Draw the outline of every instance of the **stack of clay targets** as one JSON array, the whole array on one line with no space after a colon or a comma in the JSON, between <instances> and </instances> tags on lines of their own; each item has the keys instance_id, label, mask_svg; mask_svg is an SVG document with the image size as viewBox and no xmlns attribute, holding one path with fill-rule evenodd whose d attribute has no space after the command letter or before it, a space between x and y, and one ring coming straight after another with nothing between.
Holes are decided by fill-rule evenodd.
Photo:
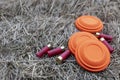
<instances>
[{"instance_id":1,"label":"stack of clay targets","mask_svg":"<svg viewBox=\"0 0 120 80\"><path fill-rule=\"evenodd\" d=\"M79 65L80 65L87 70L94 72L102 71L103 70L109 65L110 61L110 53L107 47L92 34L87 32L77 32L73 34L70 38L68 44L70 51L74 54Z\"/></svg>"},{"instance_id":2,"label":"stack of clay targets","mask_svg":"<svg viewBox=\"0 0 120 80\"><path fill-rule=\"evenodd\" d=\"M99 32L103 29L103 25L101 20L98 18L94 16L88 16L90 15L86 16L82 16L78 18L77 19L75 22L76 28L80 29L79 30L93 33Z\"/></svg>"},{"instance_id":3,"label":"stack of clay targets","mask_svg":"<svg viewBox=\"0 0 120 80\"><path fill-rule=\"evenodd\" d=\"M76 27L83 32L77 32L73 34L72 35L69 40L68 42L68 46L70 50L73 54L75 56L76 60L80 66L81 66L85 69L92 72L96 72L103 71L105 69L106 69L110 62L110 52L108 48L107 48L105 44L104 44L93 34L92 33L100 32L103 28L103 26L102 22L99 18L92 16L82 16L78 18L75 22Z\"/></svg>"}]
</instances>

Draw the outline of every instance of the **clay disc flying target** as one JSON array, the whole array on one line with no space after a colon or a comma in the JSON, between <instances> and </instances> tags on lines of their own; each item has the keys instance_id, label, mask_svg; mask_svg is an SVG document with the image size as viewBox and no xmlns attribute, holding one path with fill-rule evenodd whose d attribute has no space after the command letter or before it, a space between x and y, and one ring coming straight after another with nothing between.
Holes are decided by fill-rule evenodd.
<instances>
[{"instance_id":1,"label":"clay disc flying target","mask_svg":"<svg viewBox=\"0 0 120 80\"><path fill-rule=\"evenodd\" d=\"M102 21L98 18L94 16L84 15L86 16L81 16L78 18L77 18L75 22L76 28L82 31L91 32L92 33L99 32L103 29L103 25Z\"/></svg>"}]
</instances>

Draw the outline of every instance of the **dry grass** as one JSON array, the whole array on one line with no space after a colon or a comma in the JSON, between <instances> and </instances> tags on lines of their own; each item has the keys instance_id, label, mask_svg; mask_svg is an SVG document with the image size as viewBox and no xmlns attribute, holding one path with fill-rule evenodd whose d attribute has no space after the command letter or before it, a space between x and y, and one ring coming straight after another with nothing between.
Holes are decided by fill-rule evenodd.
<instances>
[{"instance_id":1,"label":"dry grass","mask_svg":"<svg viewBox=\"0 0 120 80\"><path fill-rule=\"evenodd\" d=\"M0 80L120 80L120 27L120 1L118 0L0 0ZM38 59L35 55L36 52L48 43L51 42L54 44L54 47L65 45L67 49L67 43L68 39L72 33L76 32L77 30L74 26L74 21L78 16L88 14L96 16L100 18L104 23L104 28L103 33L109 34L114 36L113 42L111 44L115 49L114 53L111 56L111 63L108 68L104 71L99 73L94 73L88 72L82 69L76 62L73 56L72 56L64 63L60 65L56 64L54 57L49 59L46 55L43 59Z\"/></svg>"}]
</instances>

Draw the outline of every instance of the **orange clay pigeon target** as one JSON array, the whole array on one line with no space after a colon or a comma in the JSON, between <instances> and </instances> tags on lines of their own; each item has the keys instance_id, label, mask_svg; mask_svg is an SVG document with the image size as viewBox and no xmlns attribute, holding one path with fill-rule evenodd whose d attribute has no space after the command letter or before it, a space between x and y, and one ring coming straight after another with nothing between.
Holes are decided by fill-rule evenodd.
<instances>
[{"instance_id":1,"label":"orange clay pigeon target","mask_svg":"<svg viewBox=\"0 0 120 80\"><path fill-rule=\"evenodd\" d=\"M103 25L102 21L98 18L94 16L84 15L86 16L81 16L78 18L77 18L75 22L76 28L82 31L84 31L92 33L99 32L103 29Z\"/></svg>"},{"instance_id":2,"label":"orange clay pigeon target","mask_svg":"<svg viewBox=\"0 0 120 80\"><path fill-rule=\"evenodd\" d=\"M96 72L102 71L103 70L109 65L110 61L110 53L106 46L101 42L100 41L91 39L92 40L83 41L85 42L81 43L81 45L76 48L76 51L75 56L78 63L80 65L85 69L89 71Z\"/></svg>"}]
</instances>

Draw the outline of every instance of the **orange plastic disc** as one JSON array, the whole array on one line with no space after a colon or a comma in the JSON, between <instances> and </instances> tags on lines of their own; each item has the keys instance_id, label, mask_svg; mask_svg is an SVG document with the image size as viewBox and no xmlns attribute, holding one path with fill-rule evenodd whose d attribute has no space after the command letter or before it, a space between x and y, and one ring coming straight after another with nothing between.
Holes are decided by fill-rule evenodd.
<instances>
[{"instance_id":1,"label":"orange plastic disc","mask_svg":"<svg viewBox=\"0 0 120 80\"><path fill-rule=\"evenodd\" d=\"M70 38L68 44L69 49L70 49L73 54L75 53L76 46L81 45L82 42L87 40L92 39L98 40L93 34L86 32L77 32L73 34Z\"/></svg>"},{"instance_id":2,"label":"orange plastic disc","mask_svg":"<svg viewBox=\"0 0 120 80\"><path fill-rule=\"evenodd\" d=\"M84 68L89 71L96 72L98 72L103 70L109 65L110 61L110 55L109 51L106 46L102 43L100 41L91 39L91 40L84 41L81 45L76 48L76 55L75 56L78 63L80 65Z\"/></svg>"},{"instance_id":3,"label":"orange plastic disc","mask_svg":"<svg viewBox=\"0 0 120 80\"><path fill-rule=\"evenodd\" d=\"M89 32L93 33L101 31L103 29L103 25L102 21L98 18L94 16L84 15L86 16L82 16L78 18L77 19L75 22L76 27L80 30Z\"/></svg>"}]
</instances>

